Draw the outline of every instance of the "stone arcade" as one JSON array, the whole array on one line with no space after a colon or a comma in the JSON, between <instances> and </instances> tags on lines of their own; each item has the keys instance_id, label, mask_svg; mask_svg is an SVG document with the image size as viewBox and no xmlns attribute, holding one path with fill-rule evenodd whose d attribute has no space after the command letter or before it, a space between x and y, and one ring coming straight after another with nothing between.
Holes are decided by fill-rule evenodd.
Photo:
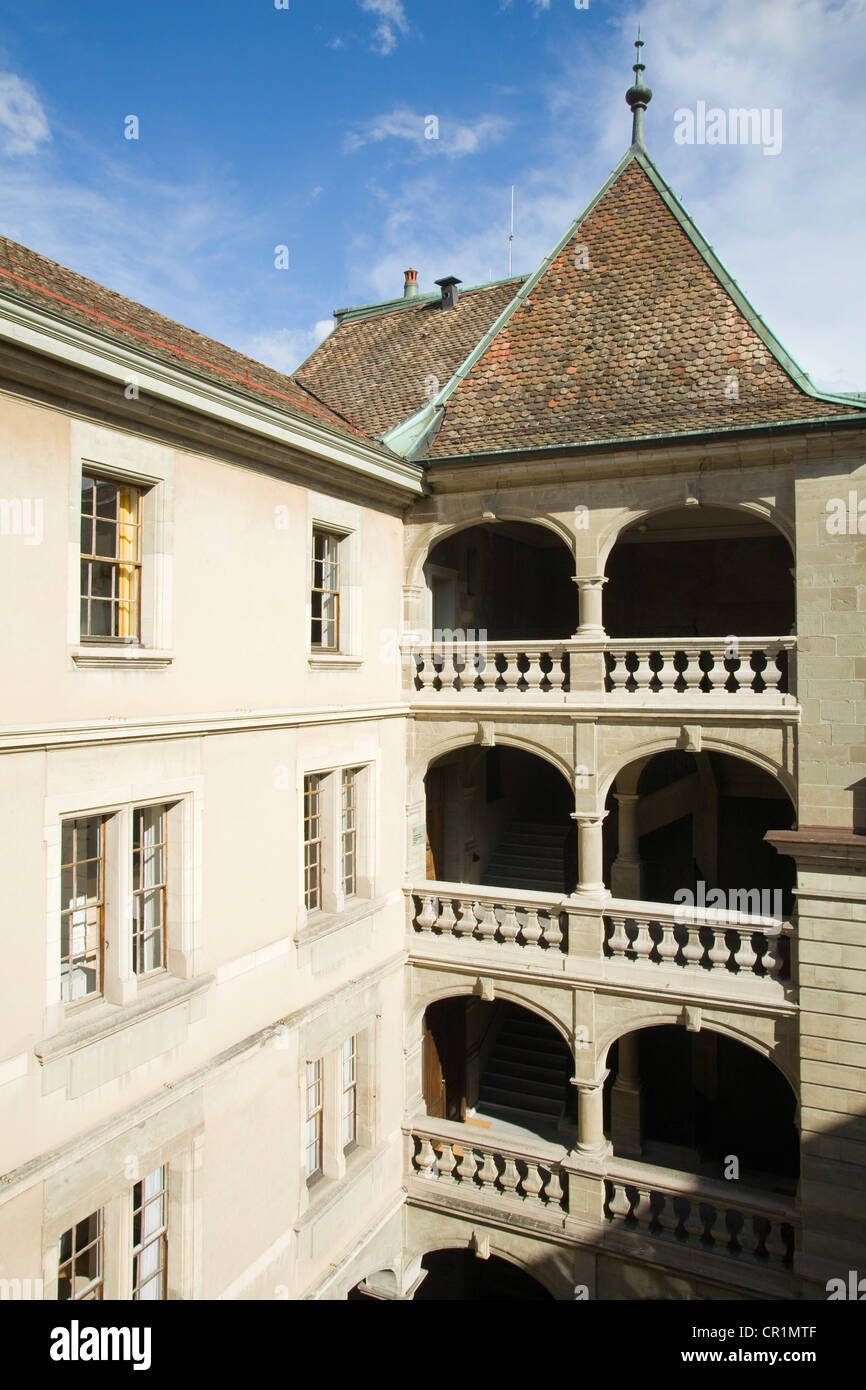
<instances>
[{"instance_id":1,"label":"stone arcade","mask_svg":"<svg viewBox=\"0 0 866 1390\"><path fill-rule=\"evenodd\" d=\"M0 743L7 993L0 1026L0 1290L43 1289L45 1298L434 1299L445 1296L553 1299L862 1297L857 1264L866 1240L866 558L857 528L827 526L831 501L866 495L864 400L816 391L758 317L674 196L645 147L642 121L651 96L639 57L630 91L634 143L536 272L481 286L421 293L414 269L399 299L337 312L335 331L288 379L7 241L0 242L0 451L6 480L0 560L7 681ZM25 542L23 497L40 503L40 544Z\"/></svg>"}]
</instances>

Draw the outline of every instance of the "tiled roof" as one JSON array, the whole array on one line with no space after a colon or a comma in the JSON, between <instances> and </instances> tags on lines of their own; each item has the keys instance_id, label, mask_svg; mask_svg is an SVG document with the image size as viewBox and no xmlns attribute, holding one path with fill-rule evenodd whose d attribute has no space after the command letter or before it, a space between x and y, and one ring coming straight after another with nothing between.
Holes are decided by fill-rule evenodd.
<instances>
[{"instance_id":1,"label":"tiled roof","mask_svg":"<svg viewBox=\"0 0 866 1390\"><path fill-rule=\"evenodd\" d=\"M10 240L0 237L0 294L13 296L157 359L165 361L269 405L286 410L310 421L357 438L362 432L285 375L122 296Z\"/></svg>"},{"instance_id":2,"label":"tiled roof","mask_svg":"<svg viewBox=\"0 0 866 1390\"><path fill-rule=\"evenodd\" d=\"M462 291L456 307L443 312L439 294L400 301L350 313L297 371L294 378L370 435L378 436L415 413L437 394L507 306L526 277L516 278Z\"/></svg>"},{"instance_id":3,"label":"tiled roof","mask_svg":"<svg viewBox=\"0 0 866 1390\"><path fill-rule=\"evenodd\" d=\"M687 234L688 219L645 155L628 159L553 259L477 360L446 395L440 427L427 446L428 457L437 458L771 424L856 415L859 406L816 394L798 384L796 369L727 277L696 229Z\"/></svg>"}]
</instances>

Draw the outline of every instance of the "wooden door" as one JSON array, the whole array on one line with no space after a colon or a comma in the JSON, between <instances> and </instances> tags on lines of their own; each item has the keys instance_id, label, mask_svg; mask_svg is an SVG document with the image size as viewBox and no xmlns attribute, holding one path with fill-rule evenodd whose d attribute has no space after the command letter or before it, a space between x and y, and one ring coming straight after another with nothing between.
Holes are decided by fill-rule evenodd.
<instances>
[{"instance_id":1,"label":"wooden door","mask_svg":"<svg viewBox=\"0 0 866 1390\"><path fill-rule=\"evenodd\" d=\"M445 1118L446 1098L444 1072L437 1045L433 1034L429 1027L425 1026L422 1057L423 1090L426 1113L432 1117Z\"/></svg>"}]
</instances>

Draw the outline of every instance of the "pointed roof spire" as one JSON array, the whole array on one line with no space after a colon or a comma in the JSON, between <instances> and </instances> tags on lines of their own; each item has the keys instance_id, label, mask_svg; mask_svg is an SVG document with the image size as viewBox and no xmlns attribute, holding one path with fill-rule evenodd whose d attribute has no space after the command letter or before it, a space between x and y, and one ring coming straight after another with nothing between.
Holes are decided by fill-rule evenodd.
<instances>
[{"instance_id":1,"label":"pointed roof spire","mask_svg":"<svg viewBox=\"0 0 866 1390\"><path fill-rule=\"evenodd\" d=\"M645 67L641 60L641 50L644 44L640 37L640 28L638 28L638 36L635 44L636 52L636 61L633 67L636 77L635 84L626 92L626 100L632 110L633 118L632 145L645 150L644 131L644 112L652 96L652 90L643 82L642 77Z\"/></svg>"}]
</instances>

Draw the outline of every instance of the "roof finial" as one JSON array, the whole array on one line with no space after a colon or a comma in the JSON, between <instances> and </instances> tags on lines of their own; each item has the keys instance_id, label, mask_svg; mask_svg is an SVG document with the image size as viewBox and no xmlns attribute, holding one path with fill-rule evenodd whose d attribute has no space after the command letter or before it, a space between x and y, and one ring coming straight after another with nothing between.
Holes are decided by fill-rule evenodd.
<instances>
[{"instance_id":1,"label":"roof finial","mask_svg":"<svg viewBox=\"0 0 866 1390\"><path fill-rule=\"evenodd\" d=\"M646 67L641 60L641 52L644 42L640 37L640 28L638 28L638 36L635 44L636 52L636 61L633 67L636 77L634 85L626 92L626 100L632 110L633 120L632 145L645 150L644 133L644 112L652 96L652 90L642 81L642 75Z\"/></svg>"}]
</instances>

